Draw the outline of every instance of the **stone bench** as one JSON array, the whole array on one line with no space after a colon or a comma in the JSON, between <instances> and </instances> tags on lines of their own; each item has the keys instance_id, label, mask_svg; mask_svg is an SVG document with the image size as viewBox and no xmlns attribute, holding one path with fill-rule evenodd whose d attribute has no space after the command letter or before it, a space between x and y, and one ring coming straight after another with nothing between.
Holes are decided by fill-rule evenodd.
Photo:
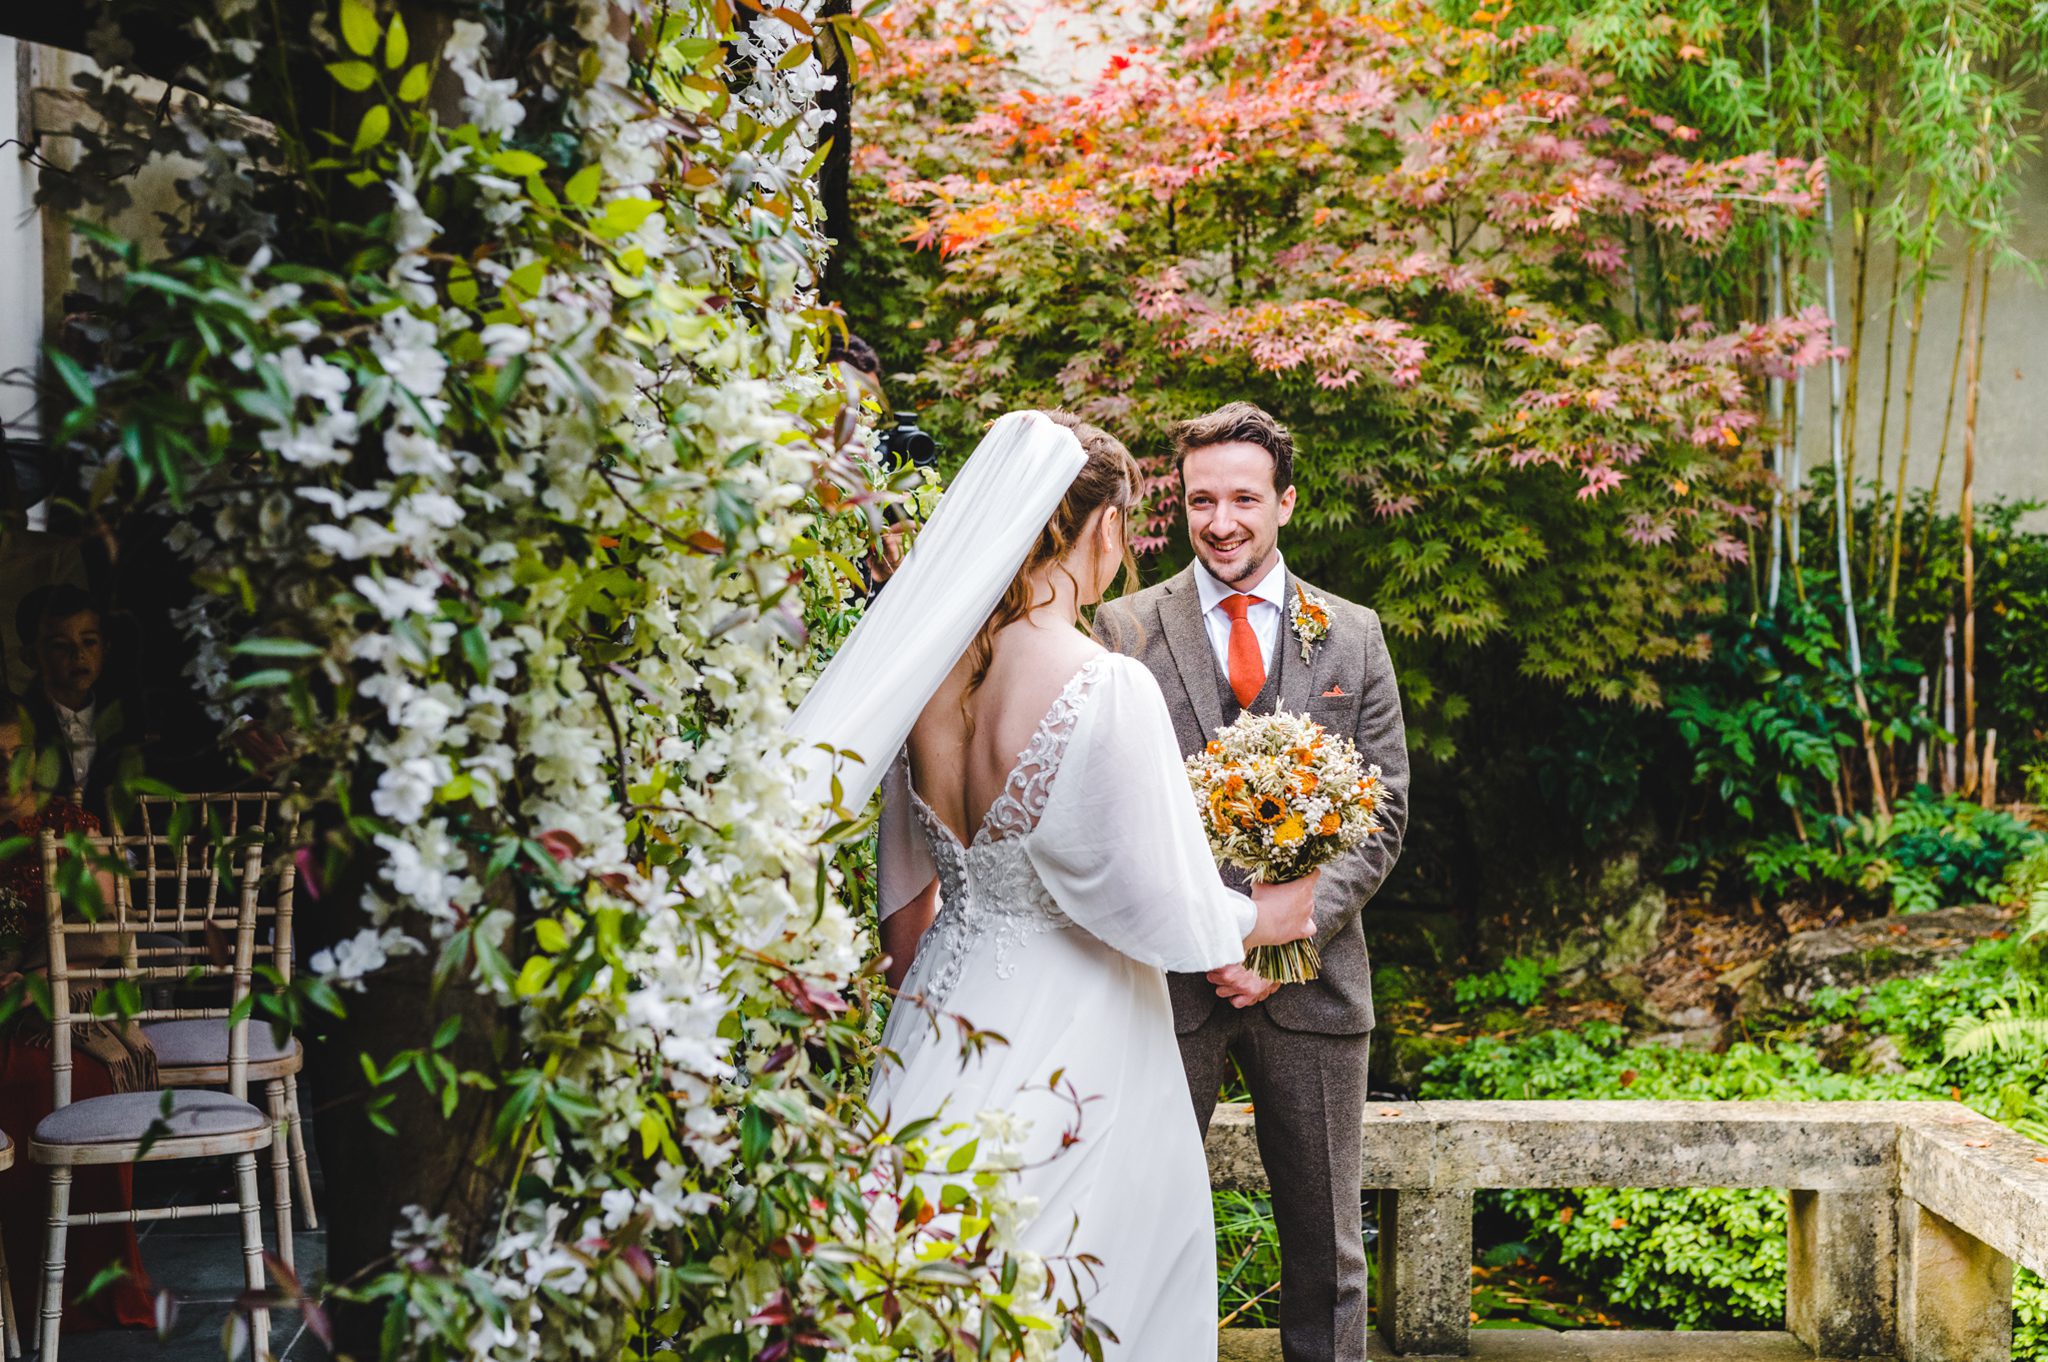
<instances>
[{"instance_id":1,"label":"stone bench","mask_svg":"<svg viewBox=\"0 0 2048 1362\"><path fill-rule=\"evenodd\" d=\"M1786 1328L1813 1355L1829 1358L1897 1358L1904 1362L2005 1362L2011 1351L2011 1294L2014 1263L2048 1273L2048 1150L1957 1104L1941 1102L1560 1101L1391 1103L1367 1108L1361 1188L1380 1192L1376 1317L1382 1344L1394 1355L1468 1355L1473 1193L1482 1189L1601 1187L1773 1187L1788 1190L1790 1204ZM1218 1110L1207 1140L1212 1179L1218 1189L1264 1190L1250 1109L1226 1106Z\"/></svg>"}]
</instances>

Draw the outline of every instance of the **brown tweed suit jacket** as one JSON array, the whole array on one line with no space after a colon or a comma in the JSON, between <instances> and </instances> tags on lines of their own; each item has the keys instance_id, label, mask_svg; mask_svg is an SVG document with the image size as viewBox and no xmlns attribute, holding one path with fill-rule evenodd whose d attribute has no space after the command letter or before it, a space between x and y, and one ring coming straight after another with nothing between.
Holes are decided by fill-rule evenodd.
<instances>
[{"instance_id":1,"label":"brown tweed suit jacket","mask_svg":"<svg viewBox=\"0 0 2048 1362\"><path fill-rule=\"evenodd\" d=\"M1379 814L1384 830L1324 869L1316 896L1317 941L1323 958L1322 978L1306 984L1284 985L1263 1005L1271 1021L1286 1029L1336 1035L1368 1033L1374 1026L1370 968L1358 914L1398 860L1407 823L1409 767L1401 704L1394 671L1376 613L1303 583L1309 592L1328 600L1331 628L1303 662L1301 644L1284 619L1278 642L1276 707L1311 716L1331 731L1351 735L1366 761L1381 766L1387 794ZM1161 684L1184 753L1199 750L1226 722L1223 697L1228 691L1203 623L1193 567L1157 585L1100 607L1094 624L1104 645L1143 661ZM1201 975L1170 975L1169 984L1179 1034L1199 1027L1218 1003L1213 986ZM1291 601L1296 579L1289 573L1286 592Z\"/></svg>"}]
</instances>

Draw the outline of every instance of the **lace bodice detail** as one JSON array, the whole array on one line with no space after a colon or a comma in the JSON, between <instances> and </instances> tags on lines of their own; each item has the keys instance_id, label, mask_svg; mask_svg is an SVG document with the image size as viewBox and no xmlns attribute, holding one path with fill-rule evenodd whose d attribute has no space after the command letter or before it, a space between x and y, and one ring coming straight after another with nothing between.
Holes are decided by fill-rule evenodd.
<instances>
[{"instance_id":1,"label":"lace bodice detail","mask_svg":"<svg viewBox=\"0 0 2048 1362\"><path fill-rule=\"evenodd\" d=\"M1075 673L1042 719L969 843L964 844L912 788L911 803L930 843L940 886L941 906L922 939L904 992L922 996L929 1007L943 1007L976 950L992 951L997 977L1008 978L1014 973L1014 951L1034 936L1073 925L1040 879L1024 844L1047 804L1077 718L1102 658L1095 658Z\"/></svg>"}]
</instances>

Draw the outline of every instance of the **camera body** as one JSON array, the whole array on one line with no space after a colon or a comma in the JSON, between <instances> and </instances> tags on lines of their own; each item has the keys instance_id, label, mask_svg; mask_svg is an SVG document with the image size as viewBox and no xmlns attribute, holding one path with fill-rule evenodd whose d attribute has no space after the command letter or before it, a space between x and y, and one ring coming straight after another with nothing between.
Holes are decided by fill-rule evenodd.
<instances>
[{"instance_id":1,"label":"camera body","mask_svg":"<svg viewBox=\"0 0 2048 1362\"><path fill-rule=\"evenodd\" d=\"M914 414L905 412L897 415L895 426L882 434L881 450L885 464L893 468L909 465L922 469L936 468L938 461L938 452L934 438L918 426Z\"/></svg>"}]
</instances>

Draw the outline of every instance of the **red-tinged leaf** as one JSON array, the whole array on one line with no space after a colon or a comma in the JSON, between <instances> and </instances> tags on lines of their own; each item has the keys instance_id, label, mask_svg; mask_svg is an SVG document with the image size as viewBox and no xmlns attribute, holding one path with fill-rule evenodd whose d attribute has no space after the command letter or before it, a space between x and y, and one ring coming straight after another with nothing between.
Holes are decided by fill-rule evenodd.
<instances>
[{"instance_id":1,"label":"red-tinged leaf","mask_svg":"<svg viewBox=\"0 0 2048 1362\"><path fill-rule=\"evenodd\" d=\"M539 834L535 839L558 863L565 862L583 851L583 845L574 835L564 830L550 829Z\"/></svg>"},{"instance_id":2,"label":"red-tinged leaf","mask_svg":"<svg viewBox=\"0 0 2048 1362\"><path fill-rule=\"evenodd\" d=\"M805 1015L818 1019L824 1019L847 1011L848 1003L839 994L792 973L778 979L775 986L788 998L794 1007Z\"/></svg>"},{"instance_id":3,"label":"red-tinged leaf","mask_svg":"<svg viewBox=\"0 0 2048 1362\"><path fill-rule=\"evenodd\" d=\"M269 1276L291 1300L296 1300L304 1293L294 1270L269 1250L265 1250L262 1256L264 1266Z\"/></svg>"},{"instance_id":4,"label":"red-tinged leaf","mask_svg":"<svg viewBox=\"0 0 2048 1362\"><path fill-rule=\"evenodd\" d=\"M768 1327L787 1326L795 1321L795 1312L785 1293L777 1292L764 1306L748 1319L747 1324Z\"/></svg>"},{"instance_id":5,"label":"red-tinged leaf","mask_svg":"<svg viewBox=\"0 0 2048 1362\"><path fill-rule=\"evenodd\" d=\"M726 547L724 541L707 531L700 530L688 536L686 543L697 552L708 554L722 554Z\"/></svg>"},{"instance_id":6,"label":"red-tinged leaf","mask_svg":"<svg viewBox=\"0 0 2048 1362\"><path fill-rule=\"evenodd\" d=\"M300 1308L306 1327L322 1344L331 1353L334 1347L334 1335L331 1321L322 1305L310 1299L302 1299Z\"/></svg>"},{"instance_id":7,"label":"red-tinged leaf","mask_svg":"<svg viewBox=\"0 0 2048 1362\"><path fill-rule=\"evenodd\" d=\"M294 860L298 881L310 899L316 902L322 897L322 889L314 867L312 847L299 847L294 854Z\"/></svg>"},{"instance_id":8,"label":"red-tinged leaf","mask_svg":"<svg viewBox=\"0 0 2048 1362\"><path fill-rule=\"evenodd\" d=\"M620 1257L643 1284L651 1283L655 1274L655 1264L650 1254L641 1246L634 1244L627 1246L620 1251Z\"/></svg>"}]
</instances>

